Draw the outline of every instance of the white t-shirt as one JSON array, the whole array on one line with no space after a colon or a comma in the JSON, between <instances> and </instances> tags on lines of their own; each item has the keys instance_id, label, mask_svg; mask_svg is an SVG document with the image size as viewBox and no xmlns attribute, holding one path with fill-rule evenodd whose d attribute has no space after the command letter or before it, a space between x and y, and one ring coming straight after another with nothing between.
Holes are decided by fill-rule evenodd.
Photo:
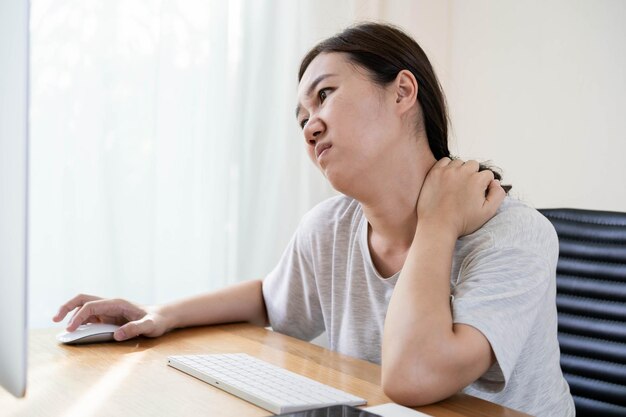
<instances>
[{"instance_id":1,"label":"white t-shirt","mask_svg":"<svg viewBox=\"0 0 626 417\"><path fill-rule=\"evenodd\" d=\"M481 331L490 342L497 361L482 377L464 389L466 393L537 416L574 416L573 401L560 367L555 298L555 274L558 255L558 240L552 225L540 213L517 200L507 197L494 217L476 232L458 239L452 266L451 285L453 321L470 325ZM367 237L368 224L358 201L345 196L337 196L322 202L305 215L276 268L263 281L263 294L271 326L276 331L309 341L326 330L330 349L355 357L380 364L383 326L388 305L400 273L385 278L378 273L371 260Z\"/></svg>"}]
</instances>

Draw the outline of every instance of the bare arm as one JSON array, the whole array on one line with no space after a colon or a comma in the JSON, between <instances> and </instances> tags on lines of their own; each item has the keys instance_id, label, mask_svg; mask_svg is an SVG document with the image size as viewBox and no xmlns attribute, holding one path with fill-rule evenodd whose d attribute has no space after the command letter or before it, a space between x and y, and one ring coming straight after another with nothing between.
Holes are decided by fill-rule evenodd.
<instances>
[{"instance_id":1,"label":"bare arm","mask_svg":"<svg viewBox=\"0 0 626 417\"><path fill-rule=\"evenodd\" d=\"M438 162L427 178L418 201L418 223L413 241L389 305L384 328L382 356L382 384L387 395L396 402L413 406L435 402L448 397L479 378L495 360L490 344L481 332L470 326L453 324L450 302L450 276L455 244L458 237L473 232L494 215L504 196L504 192L488 173L477 173L478 164L470 163L466 168L456 161L451 163L447 160Z\"/></svg>"},{"instance_id":2,"label":"bare arm","mask_svg":"<svg viewBox=\"0 0 626 417\"><path fill-rule=\"evenodd\" d=\"M160 313L169 318L168 329L233 322L248 322L261 326L265 326L269 324L265 305L262 293L262 280L255 280L241 283L210 293L196 296L171 303L160 308Z\"/></svg>"},{"instance_id":3,"label":"bare arm","mask_svg":"<svg viewBox=\"0 0 626 417\"><path fill-rule=\"evenodd\" d=\"M383 344L383 386L388 396L397 402L407 405L421 405L435 402L448 397L474 381L488 369L494 360L489 342L478 330L466 325L454 325L452 319L449 281L455 237L443 236L440 230L426 226L418 226L413 245L394 291L386 317Z\"/></svg>"},{"instance_id":4,"label":"bare arm","mask_svg":"<svg viewBox=\"0 0 626 417\"><path fill-rule=\"evenodd\" d=\"M140 335L156 337L176 328L234 322L248 322L262 326L269 324L262 292L262 281L255 280L241 283L214 292L193 297L160 306L141 306L122 299L103 299L89 295L78 295L63 305L53 319L56 323L62 321L69 312L75 311L67 326L67 331L74 331L80 324L92 322L114 323L123 326L116 331L114 336L116 340L125 340Z\"/></svg>"}]
</instances>

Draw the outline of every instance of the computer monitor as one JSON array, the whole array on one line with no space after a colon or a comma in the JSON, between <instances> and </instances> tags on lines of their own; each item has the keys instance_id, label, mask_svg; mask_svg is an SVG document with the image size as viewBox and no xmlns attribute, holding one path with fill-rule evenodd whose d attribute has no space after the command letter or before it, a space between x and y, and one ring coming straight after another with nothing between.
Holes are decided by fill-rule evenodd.
<instances>
[{"instance_id":1,"label":"computer monitor","mask_svg":"<svg viewBox=\"0 0 626 417\"><path fill-rule=\"evenodd\" d=\"M0 1L0 385L15 396L24 396L26 391L27 347L27 202L28 115L29 41L29 0L17 0L15 1Z\"/></svg>"}]
</instances>

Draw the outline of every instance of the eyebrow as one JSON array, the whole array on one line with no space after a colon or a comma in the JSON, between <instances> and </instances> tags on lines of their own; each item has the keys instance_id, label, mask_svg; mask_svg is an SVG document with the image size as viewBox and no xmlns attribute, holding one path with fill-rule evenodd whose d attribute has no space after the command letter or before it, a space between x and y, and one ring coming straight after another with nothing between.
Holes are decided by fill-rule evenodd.
<instances>
[{"instance_id":1,"label":"eyebrow","mask_svg":"<svg viewBox=\"0 0 626 417\"><path fill-rule=\"evenodd\" d=\"M330 73L326 73L328 74L323 74L317 77L311 84L308 88L305 97L309 97L313 92L319 83L325 79L334 76L338 75L339 74ZM297 104L295 111L296 118L298 118L301 108L300 104Z\"/></svg>"}]
</instances>

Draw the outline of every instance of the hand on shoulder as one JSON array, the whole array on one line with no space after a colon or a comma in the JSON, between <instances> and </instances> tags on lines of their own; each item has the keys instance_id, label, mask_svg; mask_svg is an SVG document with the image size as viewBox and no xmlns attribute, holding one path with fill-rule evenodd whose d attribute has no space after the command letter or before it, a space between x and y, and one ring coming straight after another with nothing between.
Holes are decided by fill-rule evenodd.
<instances>
[{"instance_id":1,"label":"hand on shoulder","mask_svg":"<svg viewBox=\"0 0 626 417\"><path fill-rule=\"evenodd\" d=\"M499 181L494 179L494 172L487 170L479 171L479 162L471 160L466 162L456 159L442 158L433 165L425 180L419 195L417 205L418 223L425 222L435 225L443 230L448 230L458 237L473 233L494 216L503 201L506 194Z\"/></svg>"}]
</instances>

